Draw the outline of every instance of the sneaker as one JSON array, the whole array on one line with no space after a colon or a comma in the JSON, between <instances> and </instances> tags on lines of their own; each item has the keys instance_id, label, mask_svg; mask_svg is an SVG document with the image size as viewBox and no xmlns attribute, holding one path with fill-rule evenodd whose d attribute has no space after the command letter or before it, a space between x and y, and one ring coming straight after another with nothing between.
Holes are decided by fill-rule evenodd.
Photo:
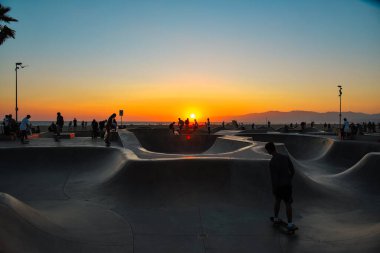
<instances>
[{"instance_id":1,"label":"sneaker","mask_svg":"<svg viewBox=\"0 0 380 253\"><path fill-rule=\"evenodd\" d=\"M275 217L271 217L271 219L274 225L279 225L281 223L280 219Z\"/></svg>"},{"instance_id":2,"label":"sneaker","mask_svg":"<svg viewBox=\"0 0 380 253\"><path fill-rule=\"evenodd\" d=\"M287 229L291 231L296 230L297 227L292 223L288 223L287 228Z\"/></svg>"}]
</instances>

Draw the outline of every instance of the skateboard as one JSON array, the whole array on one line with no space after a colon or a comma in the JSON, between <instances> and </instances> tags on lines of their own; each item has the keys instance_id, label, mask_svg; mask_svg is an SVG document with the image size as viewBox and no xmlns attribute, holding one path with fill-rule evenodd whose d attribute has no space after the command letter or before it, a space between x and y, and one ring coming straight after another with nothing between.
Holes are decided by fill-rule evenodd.
<instances>
[{"instance_id":1,"label":"skateboard","mask_svg":"<svg viewBox=\"0 0 380 253\"><path fill-rule=\"evenodd\" d=\"M282 227L280 228L285 229L285 232L290 235L294 235L296 230L298 230L298 228L299 227L295 226L291 229L288 229L287 224L287 222L286 222L281 219L278 220L278 222L274 222L274 217L270 217L270 219L273 224L273 226L278 227Z\"/></svg>"}]
</instances>

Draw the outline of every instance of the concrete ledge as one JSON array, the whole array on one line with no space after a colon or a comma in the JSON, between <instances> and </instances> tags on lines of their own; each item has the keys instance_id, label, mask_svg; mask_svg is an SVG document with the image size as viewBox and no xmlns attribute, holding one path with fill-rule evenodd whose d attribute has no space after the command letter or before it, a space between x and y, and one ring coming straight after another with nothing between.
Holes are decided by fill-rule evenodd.
<instances>
[{"instance_id":1,"label":"concrete ledge","mask_svg":"<svg viewBox=\"0 0 380 253\"><path fill-rule=\"evenodd\" d=\"M33 133L32 135L28 135L28 139L35 139L40 138L40 134L38 133Z\"/></svg>"},{"instance_id":2,"label":"concrete ledge","mask_svg":"<svg viewBox=\"0 0 380 253\"><path fill-rule=\"evenodd\" d=\"M61 133L60 136L61 139L73 139L75 137L75 133ZM54 134L54 137L57 137L57 134Z\"/></svg>"}]
</instances>

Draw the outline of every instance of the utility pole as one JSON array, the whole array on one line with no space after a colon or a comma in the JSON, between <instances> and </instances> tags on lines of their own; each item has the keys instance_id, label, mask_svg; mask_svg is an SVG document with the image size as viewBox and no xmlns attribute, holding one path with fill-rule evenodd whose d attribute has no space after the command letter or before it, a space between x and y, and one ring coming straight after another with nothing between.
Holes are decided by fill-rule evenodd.
<instances>
[{"instance_id":1,"label":"utility pole","mask_svg":"<svg viewBox=\"0 0 380 253\"><path fill-rule=\"evenodd\" d=\"M340 85L336 86L339 88L339 94L340 102L340 106L339 121L339 129L341 129L341 116L342 118L341 108L342 102L341 104L342 96L342 86Z\"/></svg>"}]
</instances>

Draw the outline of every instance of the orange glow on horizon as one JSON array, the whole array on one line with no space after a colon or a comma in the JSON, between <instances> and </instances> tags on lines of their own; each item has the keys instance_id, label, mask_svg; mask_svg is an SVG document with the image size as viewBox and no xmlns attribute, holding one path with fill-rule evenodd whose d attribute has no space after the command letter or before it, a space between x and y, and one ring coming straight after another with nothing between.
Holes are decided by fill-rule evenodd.
<instances>
[{"instance_id":1,"label":"orange glow on horizon","mask_svg":"<svg viewBox=\"0 0 380 253\"><path fill-rule=\"evenodd\" d=\"M88 101L83 101L75 103L56 103L48 101L27 99L23 100L19 100L19 119L24 117L27 113L32 115L32 121L38 121L42 120L51 121L55 120L57 111L60 111L64 117L66 122L71 121L75 117L79 120L84 120L89 121L93 119L103 120L109 117L114 111L118 116L119 108L124 110L123 122L144 122L148 121L155 122L167 122L176 121L179 117L183 119L189 118L191 122L195 119L201 124L209 117L211 121L223 121L224 117L234 116L238 116L251 113L259 113L269 111L285 111L300 110L321 112L334 111L338 111L339 102L335 97L330 102L326 99L324 104L320 105L318 101L310 100L305 108L303 101L295 99L287 104L285 98L281 99L278 95L270 98L263 97L260 104L258 99L242 99L235 101L231 99L225 99L221 102L216 100L210 99L205 101L197 100L191 105L183 105L183 99L145 99L131 101L124 104L116 100L110 99L108 104L106 99L99 103L92 103ZM6 100L0 101L0 116L7 114L11 114L15 115L14 108L14 101ZM356 100L355 103L344 104L343 111L361 111L355 108L367 104ZM369 108L363 112L378 113L378 108ZM277 103L281 100L281 104Z\"/></svg>"},{"instance_id":2,"label":"orange glow on horizon","mask_svg":"<svg viewBox=\"0 0 380 253\"><path fill-rule=\"evenodd\" d=\"M31 114L33 122L42 120L51 121L56 118L56 112L60 111L67 122L75 117L79 120L89 121L93 119L104 120L114 112L118 115L120 109L124 110L123 122L167 122L176 121L179 117L183 119L189 118L193 121L195 117L200 124L208 118L212 121L223 121L225 117L236 116L252 113L259 113L269 111L285 111L299 110L320 112L339 111L339 101L335 87L314 86L310 88L304 87L283 89L288 85L280 86L268 83L262 84L253 83L243 88L238 88L234 83L222 82L218 85L218 80L209 80L210 84L194 79L194 85L190 81L186 82L187 86L192 88L183 93L180 92L174 82L145 85L136 85L131 88L125 88L120 84L111 83L106 87L98 89L89 89L80 82L71 85L57 93L55 86L47 88L38 87L38 78L28 86L23 86L19 94L19 119L27 114ZM378 94L377 90L358 91L347 87L344 91L342 111L349 111L371 113L379 113ZM2 86L0 91L4 98L0 100L0 116L11 113L14 115L14 91L12 86ZM186 76L190 80L192 76Z\"/></svg>"}]
</instances>

